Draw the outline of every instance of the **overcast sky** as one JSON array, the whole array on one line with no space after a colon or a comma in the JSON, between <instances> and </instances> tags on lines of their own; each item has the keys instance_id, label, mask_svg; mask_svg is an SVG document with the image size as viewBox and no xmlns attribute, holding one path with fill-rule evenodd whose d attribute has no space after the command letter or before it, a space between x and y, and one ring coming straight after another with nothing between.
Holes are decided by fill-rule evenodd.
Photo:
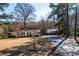
<instances>
[{"instance_id":1,"label":"overcast sky","mask_svg":"<svg viewBox=\"0 0 79 59\"><path fill-rule=\"evenodd\" d=\"M31 5L37 10L33 13L35 13L37 17L37 20L39 20L40 16L44 16L45 17L47 13L48 15L48 13L51 9L49 7L49 3L31 3ZM11 3L10 4L8 8L6 8L6 13L11 13L16 5L17 4Z\"/></svg>"}]
</instances>

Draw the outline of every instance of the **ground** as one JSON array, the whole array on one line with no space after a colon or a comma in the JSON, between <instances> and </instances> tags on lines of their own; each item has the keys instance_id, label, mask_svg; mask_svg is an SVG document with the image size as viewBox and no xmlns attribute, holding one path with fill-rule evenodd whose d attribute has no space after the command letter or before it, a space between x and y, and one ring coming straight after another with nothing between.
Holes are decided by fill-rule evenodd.
<instances>
[{"instance_id":1,"label":"ground","mask_svg":"<svg viewBox=\"0 0 79 59\"><path fill-rule=\"evenodd\" d=\"M61 56L79 56L79 46L74 39L75 38L69 38L58 48L59 50L59 52ZM79 39L77 36L77 41Z\"/></svg>"},{"instance_id":2,"label":"ground","mask_svg":"<svg viewBox=\"0 0 79 59\"><path fill-rule=\"evenodd\" d=\"M8 39L0 39L0 50L2 50L16 46L18 46L25 45L26 42L31 42L31 39L33 38L10 38Z\"/></svg>"},{"instance_id":3,"label":"ground","mask_svg":"<svg viewBox=\"0 0 79 59\"><path fill-rule=\"evenodd\" d=\"M0 56L44 56L48 55L49 51L50 51L50 47L51 47L53 46L49 46L47 42L46 44L47 40L47 38L43 37L38 37L32 38L34 37L30 38L23 38L9 39L4 39L0 40ZM39 40L34 42L36 42L35 46L35 50L34 47L33 40L36 39L34 40L38 39ZM52 45L53 45L53 44L52 43Z\"/></svg>"},{"instance_id":4,"label":"ground","mask_svg":"<svg viewBox=\"0 0 79 59\"><path fill-rule=\"evenodd\" d=\"M47 36L43 36L40 38L39 39L37 42L35 46L35 51L33 47L34 46L33 43L33 39L38 39L38 38L29 37L27 38L17 38L3 39L0 40L0 56L4 56L2 55L7 56L44 56L48 55L48 54L51 50L52 47L55 46L53 42L51 46L49 46L47 41L45 40L48 38L44 38ZM67 56L75 56L79 55L79 46L78 45L73 38L69 38L61 45L60 46L55 52L56 53L51 55L54 55Z\"/></svg>"}]
</instances>

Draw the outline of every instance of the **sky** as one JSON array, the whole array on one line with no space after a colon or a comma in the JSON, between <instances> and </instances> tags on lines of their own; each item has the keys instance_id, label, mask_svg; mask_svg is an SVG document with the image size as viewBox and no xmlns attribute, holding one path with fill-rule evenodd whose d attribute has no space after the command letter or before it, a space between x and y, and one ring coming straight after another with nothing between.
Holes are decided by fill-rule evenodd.
<instances>
[{"instance_id":1,"label":"sky","mask_svg":"<svg viewBox=\"0 0 79 59\"><path fill-rule=\"evenodd\" d=\"M36 14L37 20L38 21L39 21L41 16L44 16L45 17L51 9L49 7L49 3L31 3L31 4L35 9L37 11L33 12ZM13 12L14 8L16 5L15 3L10 3L10 5L6 8L5 12L8 13L9 13Z\"/></svg>"}]
</instances>

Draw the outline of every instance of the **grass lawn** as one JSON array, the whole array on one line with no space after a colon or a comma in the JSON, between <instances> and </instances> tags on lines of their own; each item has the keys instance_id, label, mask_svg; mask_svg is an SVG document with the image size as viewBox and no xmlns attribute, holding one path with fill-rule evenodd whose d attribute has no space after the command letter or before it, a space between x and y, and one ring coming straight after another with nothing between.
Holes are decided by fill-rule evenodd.
<instances>
[{"instance_id":1,"label":"grass lawn","mask_svg":"<svg viewBox=\"0 0 79 59\"><path fill-rule=\"evenodd\" d=\"M33 38L29 37L27 38L14 38L4 39L0 40L0 50L2 50L13 47L17 46L26 45L27 45L26 42L31 42L32 40L31 39Z\"/></svg>"}]
</instances>

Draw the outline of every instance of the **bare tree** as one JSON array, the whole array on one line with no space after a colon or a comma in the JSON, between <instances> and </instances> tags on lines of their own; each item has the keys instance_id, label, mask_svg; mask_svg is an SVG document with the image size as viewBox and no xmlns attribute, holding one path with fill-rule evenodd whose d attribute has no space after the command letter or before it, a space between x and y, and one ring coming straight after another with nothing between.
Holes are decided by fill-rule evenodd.
<instances>
[{"instance_id":1,"label":"bare tree","mask_svg":"<svg viewBox=\"0 0 79 59\"><path fill-rule=\"evenodd\" d=\"M24 31L26 28L26 21L30 20L31 16L30 18L31 13L32 15L35 10L33 6L31 4L27 3L18 3L15 8L16 9L14 9L16 14L18 15L19 19L21 19L24 25Z\"/></svg>"}]
</instances>

